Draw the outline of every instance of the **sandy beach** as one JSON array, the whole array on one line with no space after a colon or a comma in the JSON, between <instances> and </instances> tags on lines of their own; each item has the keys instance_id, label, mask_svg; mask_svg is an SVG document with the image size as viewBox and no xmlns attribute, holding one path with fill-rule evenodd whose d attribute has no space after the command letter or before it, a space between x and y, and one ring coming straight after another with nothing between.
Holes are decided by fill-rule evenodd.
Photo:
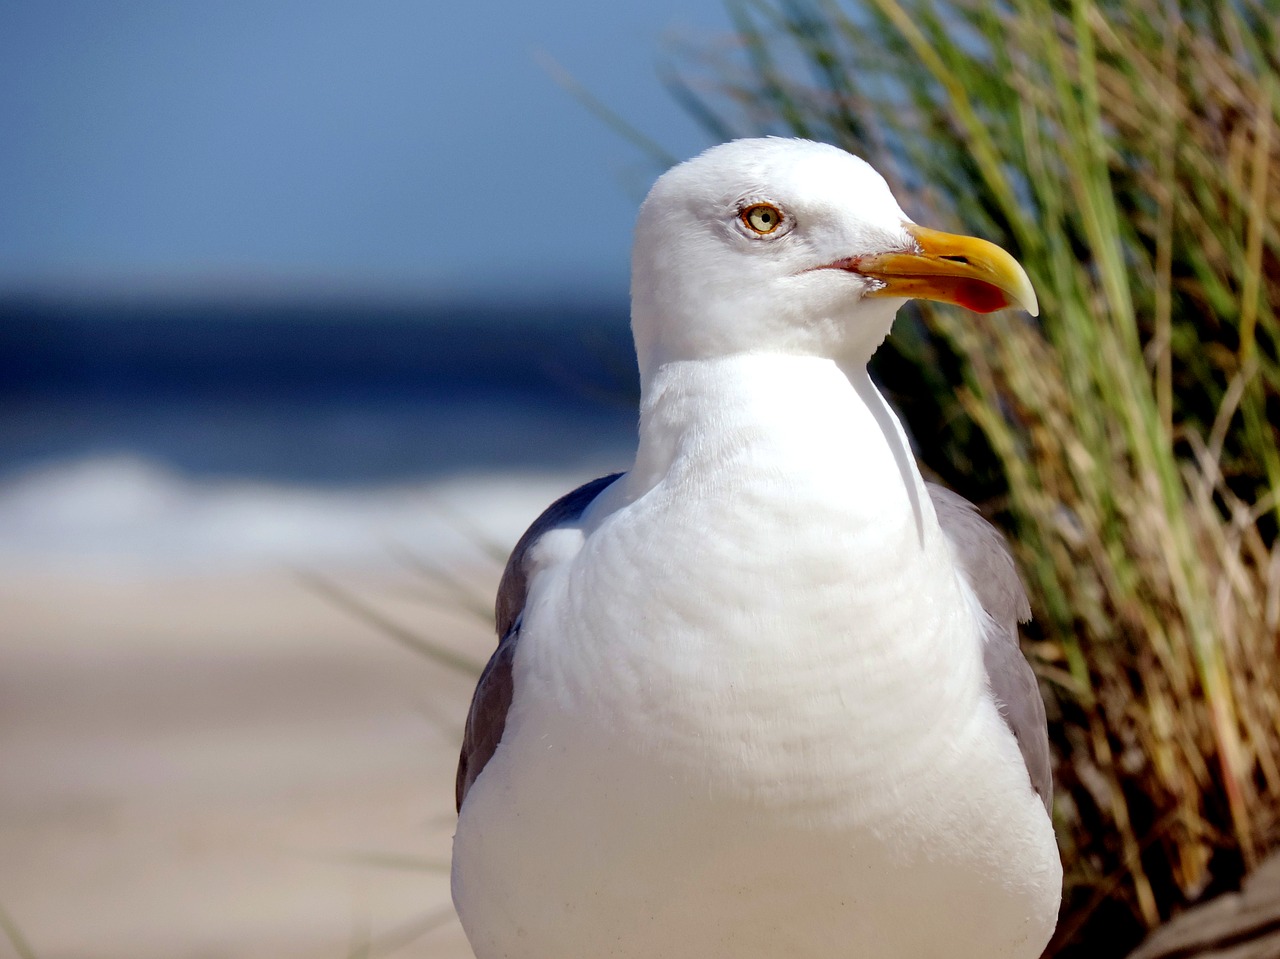
<instances>
[{"instance_id":1,"label":"sandy beach","mask_svg":"<svg viewBox=\"0 0 1280 959\"><path fill-rule=\"evenodd\" d=\"M215 297L1 302L5 349L0 355L0 658L0 959L21 954L2 931L7 914L38 959L299 959L392 955L452 959L471 955L450 906L448 875L458 745L474 679L409 651L305 582L297 570L322 573L411 630L428 633L482 664L495 644L487 623L499 561L540 510L568 489L627 464L636 433L630 374L625 302L440 303L248 296L234 290ZM424 564L473 586L468 612L432 593Z\"/></svg>"},{"instance_id":2,"label":"sandy beach","mask_svg":"<svg viewBox=\"0 0 1280 959\"><path fill-rule=\"evenodd\" d=\"M453 780L459 733L470 690L466 679L411 653L321 596L290 570L165 574L105 570L16 572L11 567L0 580L0 903L40 959L278 959L379 955L452 959L471 956L450 905L447 866L454 823ZM480 660L493 640L477 615L445 610L424 598L421 577L390 565L383 571L324 571L402 622L442 639ZM476 573L484 592L496 573ZM0 956L16 954L0 936Z\"/></svg>"}]
</instances>

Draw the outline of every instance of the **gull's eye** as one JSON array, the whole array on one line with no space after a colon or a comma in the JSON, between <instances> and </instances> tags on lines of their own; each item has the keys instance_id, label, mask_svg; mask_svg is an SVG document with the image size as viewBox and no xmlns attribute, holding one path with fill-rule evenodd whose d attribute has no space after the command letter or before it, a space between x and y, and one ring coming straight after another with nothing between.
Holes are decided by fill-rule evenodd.
<instances>
[{"instance_id":1,"label":"gull's eye","mask_svg":"<svg viewBox=\"0 0 1280 959\"><path fill-rule=\"evenodd\" d=\"M740 214L740 219L749 229L758 234L763 235L771 234L778 228L782 221L782 214L777 208L769 204L755 204L743 210Z\"/></svg>"}]
</instances>

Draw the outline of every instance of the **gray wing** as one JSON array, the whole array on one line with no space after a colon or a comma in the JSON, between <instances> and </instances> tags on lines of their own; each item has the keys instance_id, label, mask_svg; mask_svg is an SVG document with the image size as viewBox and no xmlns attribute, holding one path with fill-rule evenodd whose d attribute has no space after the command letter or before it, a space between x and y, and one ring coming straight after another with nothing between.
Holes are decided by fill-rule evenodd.
<instances>
[{"instance_id":1,"label":"gray wing","mask_svg":"<svg viewBox=\"0 0 1280 959\"><path fill-rule=\"evenodd\" d=\"M1031 619L1030 607L1007 544L1001 533L983 518L972 503L957 494L934 484L926 484L943 532L952 543L965 576L992 622L984 642L984 663L990 686L1002 715L1016 738L1033 787L1049 811L1052 799L1052 777L1045 709L1034 673L1020 650L1017 624Z\"/></svg>"},{"instance_id":2,"label":"gray wing","mask_svg":"<svg viewBox=\"0 0 1280 959\"><path fill-rule=\"evenodd\" d=\"M517 543L508 561L498 589L495 612L499 644L480 676L467 717L456 780L456 804L460 811L467 792L494 753L501 739L513 695L512 667L520 630L520 616L526 599L528 574L526 560L529 552L541 537L552 529L577 520L596 497L622 474L613 474L589 482L556 501L534 522Z\"/></svg>"}]
</instances>

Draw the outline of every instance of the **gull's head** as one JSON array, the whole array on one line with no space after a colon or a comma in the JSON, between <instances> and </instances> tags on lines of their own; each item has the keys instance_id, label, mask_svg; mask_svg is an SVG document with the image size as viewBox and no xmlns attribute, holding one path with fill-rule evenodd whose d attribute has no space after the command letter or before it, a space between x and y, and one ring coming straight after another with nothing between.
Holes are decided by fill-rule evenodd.
<instances>
[{"instance_id":1,"label":"gull's head","mask_svg":"<svg viewBox=\"0 0 1280 959\"><path fill-rule=\"evenodd\" d=\"M632 318L642 375L666 361L762 352L814 355L864 363L887 334L898 309L909 297L939 300L984 313L1013 304L1036 313L1036 296L1024 271L1009 254L987 241L941 233L914 225L902 211L883 178L867 163L835 147L802 140L772 138L733 141L668 170L655 184L639 211L632 262Z\"/></svg>"}]
</instances>

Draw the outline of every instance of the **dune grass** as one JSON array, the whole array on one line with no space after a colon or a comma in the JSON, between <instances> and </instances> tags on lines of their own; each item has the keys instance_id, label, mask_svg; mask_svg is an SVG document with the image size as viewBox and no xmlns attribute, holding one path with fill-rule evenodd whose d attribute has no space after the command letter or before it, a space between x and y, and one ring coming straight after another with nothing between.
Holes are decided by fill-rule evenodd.
<instances>
[{"instance_id":1,"label":"dune grass","mask_svg":"<svg viewBox=\"0 0 1280 959\"><path fill-rule=\"evenodd\" d=\"M37 959L36 954L17 925L4 909L0 906L0 929L17 959Z\"/></svg>"},{"instance_id":2,"label":"dune grass","mask_svg":"<svg viewBox=\"0 0 1280 959\"><path fill-rule=\"evenodd\" d=\"M1280 501L1280 320L1280 69L1280 2L1263 0L1192 6L1173 0L870 0L842 5L822 0L729 0L738 35L728 45L689 46L677 53L670 89L718 138L774 132L828 140L864 156L885 173L909 212L923 223L976 233L1005 245L1026 267L1040 295L1041 318L1000 313L982 321L949 309L924 309L891 339L879 371L911 421L924 463L960 490L992 506L1011 529L1036 608L1036 641L1028 645L1050 696L1059 795L1055 811L1068 872L1067 900L1056 951L1088 943L1091 955L1121 955L1143 930L1210 890L1231 886L1275 841L1280 795L1280 553L1276 541Z\"/></svg>"}]
</instances>

